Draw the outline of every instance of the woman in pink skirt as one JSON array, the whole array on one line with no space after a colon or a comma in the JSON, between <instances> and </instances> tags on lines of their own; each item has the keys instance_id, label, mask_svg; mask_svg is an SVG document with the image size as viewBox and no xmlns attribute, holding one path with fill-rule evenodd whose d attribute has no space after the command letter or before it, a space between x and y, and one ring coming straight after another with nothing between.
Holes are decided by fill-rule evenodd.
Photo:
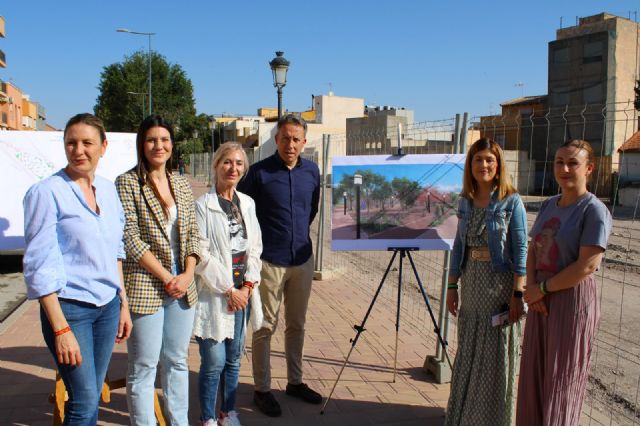
<instances>
[{"instance_id":1,"label":"woman in pink skirt","mask_svg":"<svg viewBox=\"0 0 640 426\"><path fill-rule=\"evenodd\" d=\"M611 216L605 205L587 189L587 183L594 169L594 156L592 147L586 141L575 140L564 143L555 153L554 175L562 193L544 201L530 233L531 239L527 260L527 281L525 297L530 309L526 323L520 371L516 419L516 425L563 426L578 425L587 383L592 345L600 317L599 289L593 275L600 265L611 230L612 222Z\"/></svg>"}]
</instances>

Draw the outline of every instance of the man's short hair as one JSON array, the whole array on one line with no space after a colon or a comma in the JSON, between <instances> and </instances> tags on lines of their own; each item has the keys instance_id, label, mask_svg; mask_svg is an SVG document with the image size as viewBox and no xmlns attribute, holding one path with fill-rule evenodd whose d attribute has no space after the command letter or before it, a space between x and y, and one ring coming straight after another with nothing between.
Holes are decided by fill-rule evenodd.
<instances>
[{"instance_id":1,"label":"man's short hair","mask_svg":"<svg viewBox=\"0 0 640 426\"><path fill-rule=\"evenodd\" d=\"M304 135L306 136L307 130L307 125L306 121L302 118L293 114L289 114L282 116L278 121L277 126L278 132L285 124L290 124L299 126L303 127L304 131Z\"/></svg>"}]
</instances>

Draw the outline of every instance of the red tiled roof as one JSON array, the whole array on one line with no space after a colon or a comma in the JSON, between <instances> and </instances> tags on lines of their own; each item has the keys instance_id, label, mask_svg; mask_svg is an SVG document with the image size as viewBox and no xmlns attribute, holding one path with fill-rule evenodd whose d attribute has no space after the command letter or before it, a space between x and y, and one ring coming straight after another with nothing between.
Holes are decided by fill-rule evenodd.
<instances>
[{"instance_id":1,"label":"red tiled roof","mask_svg":"<svg viewBox=\"0 0 640 426\"><path fill-rule=\"evenodd\" d=\"M627 141L622 144L618 150L619 153L626 152L640 152L640 130L632 135Z\"/></svg>"}]
</instances>

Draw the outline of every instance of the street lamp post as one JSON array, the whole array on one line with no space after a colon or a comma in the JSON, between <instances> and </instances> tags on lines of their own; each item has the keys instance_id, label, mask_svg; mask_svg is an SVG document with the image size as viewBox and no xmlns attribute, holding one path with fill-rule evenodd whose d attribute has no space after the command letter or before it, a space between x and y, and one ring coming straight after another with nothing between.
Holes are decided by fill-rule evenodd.
<instances>
[{"instance_id":1,"label":"street lamp post","mask_svg":"<svg viewBox=\"0 0 640 426\"><path fill-rule=\"evenodd\" d=\"M361 234L360 227L361 218L360 217L360 198L361 186L363 182L362 175L358 174L354 174L353 180L354 185L356 189L356 239L360 239Z\"/></svg>"},{"instance_id":2,"label":"street lamp post","mask_svg":"<svg viewBox=\"0 0 640 426\"><path fill-rule=\"evenodd\" d=\"M209 161L208 174L209 172L208 180L209 184L212 184L212 177L211 172L212 174L213 157L215 150L215 139L214 135L215 129L215 118L212 116L210 116L209 126L211 131L211 145L209 151Z\"/></svg>"},{"instance_id":3,"label":"street lamp post","mask_svg":"<svg viewBox=\"0 0 640 426\"><path fill-rule=\"evenodd\" d=\"M149 115L153 114L152 113L152 64L151 41L151 36L157 33L145 32L140 32L132 31L126 28L119 28L115 31L119 32L132 34L137 35L141 35L148 36L148 109Z\"/></svg>"},{"instance_id":4,"label":"street lamp post","mask_svg":"<svg viewBox=\"0 0 640 426\"><path fill-rule=\"evenodd\" d=\"M290 62L284 58L282 51L276 51L276 57L269 62L272 71L273 77L274 85L277 89L278 101L278 119L282 118L282 88L286 85L286 81L287 73Z\"/></svg>"},{"instance_id":5,"label":"street lamp post","mask_svg":"<svg viewBox=\"0 0 640 426\"><path fill-rule=\"evenodd\" d=\"M342 214L346 215L347 213L347 195L348 195L346 191L344 191L343 194L344 209L344 213Z\"/></svg>"},{"instance_id":6,"label":"street lamp post","mask_svg":"<svg viewBox=\"0 0 640 426\"><path fill-rule=\"evenodd\" d=\"M145 115L145 102L144 100L147 93L141 92L128 91L127 94L133 95L138 96L136 95L141 95L142 103L142 118L144 121Z\"/></svg>"}]
</instances>

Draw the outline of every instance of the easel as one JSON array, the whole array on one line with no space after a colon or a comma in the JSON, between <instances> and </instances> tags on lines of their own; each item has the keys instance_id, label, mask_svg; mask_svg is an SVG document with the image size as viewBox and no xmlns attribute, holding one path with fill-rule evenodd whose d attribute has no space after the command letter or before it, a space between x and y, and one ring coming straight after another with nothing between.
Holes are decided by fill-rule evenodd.
<instances>
[{"instance_id":1,"label":"easel","mask_svg":"<svg viewBox=\"0 0 640 426\"><path fill-rule=\"evenodd\" d=\"M412 247L391 247L386 250L394 252L367 311L360 325L353 325L357 333L354 339L350 339L351 347L337 377L332 389L329 395L323 404L320 414L324 414L324 410L331 398L360 336L362 332L366 330L364 327L367 320L376 301L393 263L398 253L400 254L398 272L397 310L395 328L396 332L395 341L393 373L393 384L396 380L397 355L400 321L400 311L403 280L403 263L404 257L408 258L411 265L421 293L433 323L435 332L441 345L443 354L446 359L450 369L452 369L452 364L446 350L448 343L443 339L440 329L433 313L429 299L424 289L410 251L416 251L420 248ZM399 157L405 155L402 145L402 126L399 122L397 129L397 150L395 155Z\"/></svg>"},{"instance_id":2,"label":"easel","mask_svg":"<svg viewBox=\"0 0 640 426\"><path fill-rule=\"evenodd\" d=\"M401 248L388 248L387 251L394 251L380 283L365 315L360 325L353 325L357 333L354 339L350 339L351 347L344 362L332 389L328 397L323 404L320 414L324 414L324 410L331 398L353 351L362 332L366 330L364 327L397 255L400 254L398 270L398 280L397 307L395 329L396 329L393 373L393 381L395 384L396 378L397 356L399 330L400 326L400 311L403 280L403 263L404 257L408 258L411 265L421 293L426 305L432 321L434 325L434 331L437 335L450 369L452 365L446 350L447 344L443 339L435 318L427 295L421 281L410 251L415 251L419 249L414 247L408 248Z\"/></svg>"},{"instance_id":3,"label":"easel","mask_svg":"<svg viewBox=\"0 0 640 426\"><path fill-rule=\"evenodd\" d=\"M49 402L54 403L53 426L61 426L64 419L64 413L65 403L68 399L68 395L63 381L58 371L56 371L55 391L49 395ZM109 403L111 400L111 391L117 389L126 387L126 378L110 381L107 375L101 391L101 398L104 403ZM154 412L159 426L167 426L162 410L157 392L154 391Z\"/></svg>"}]
</instances>

